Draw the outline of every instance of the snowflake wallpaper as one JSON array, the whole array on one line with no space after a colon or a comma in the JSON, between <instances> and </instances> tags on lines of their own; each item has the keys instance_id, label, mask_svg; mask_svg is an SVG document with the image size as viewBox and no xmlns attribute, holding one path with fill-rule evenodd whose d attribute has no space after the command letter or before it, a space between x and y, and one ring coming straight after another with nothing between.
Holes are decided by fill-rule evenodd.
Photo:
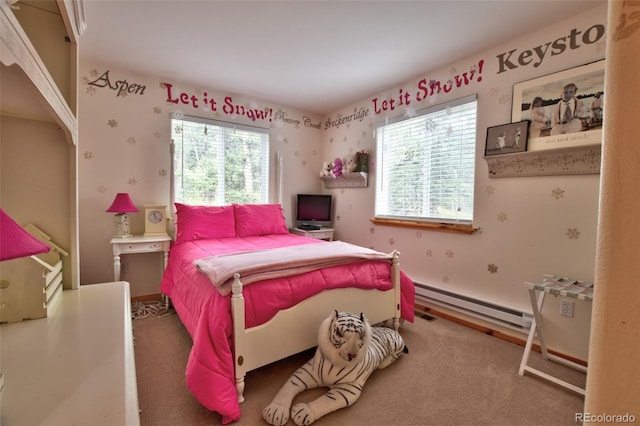
<instances>
[{"instance_id":1,"label":"snowflake wallpaper","mask_svg":"<svg viewBox=\"0 0 640 426\"><path fill-rule=\"evenodd\" d=\"M323 161L330 161L337 156L345 156L364 150L371 153L369 184L367 188L338 188L328 190L336 196L336 238L382 251L400 250L400 265L417 284L416 292L420 295L420 284L530 312L529 298L523 282L541 280L544 273L553 273L588 280L593 279L596 236L599 174L539 176L493 177L484 156L486 128L511 122L513 84L599 59L604 56L604 40L566 54L561 58L551 59L535 68L520 68L501 73L496 58L502 52L526 50L572 28L587 28L603 21L604 17L595 14L558 25L456 62L441 70L426 71L424 76L398 87L392 87L333 114L323 135ZM376 173L375 155L376 146L374 130L377 124L398 116L414 117L417 110L475 93L478 100L476 178L473 225L478 230L470 235L377 225L371 222L374 216ZM569 323L558 317L557 300L548 300L548 310L561 329L570 328L578 337L575 341L561 342L560 334L549 337L568 352L586 356L588 328L575 323ZM412 94L421 81L451 83L452 90L421 99ZM589 324L590 307L580 306L583 322ZM384 109L382 100L396 99L395 109ZM464 74L476 77L458 86L455 82Z\"/></svg>"},{"instance_id":2,"label":"snowflake wallpaper","mask_svg":"<svg viewBox=\"0 0 640 426\"><path fill-rule=\"evenodd\" d=\"M605 58L604 39L546 57L535 66L531 62L505 70L499 56L509 51L528 51L569 34L573 28L586 29L606 23L606 8L598 8L560 23L465 58L455 59L446 68L429 70L400 86L381 88L379 92L322 118L262 100L226 92L212 82L210 87L190 87L169 76L133 72L105 64L86 62L80 64L79 113L80 117L79 172L82 283L112 280L112 256L109 242L113 220L105 211L117 192L128 192L137 206L146 203L169 204L170 156L169 152L170 114L175 112L269 128L273 153L280 152L284 158L282 203L291 226L294 196L301 192L333 193L335 206L335 238L386 252L399 250L401 267L417 284L418 296L422 285L434 287L519 310L531 311L524 281L540 280L545 273L593 281L598 205L599 174L492 178L484 154L487 128L511 122L513 87L516 83ZM374 216L376 173L375 124L399 116L413 117L420 109L476 93L478 103L474 206L474 233L468 234L377 225L371 222ZM560 302L549 300L549 309L560 333L547 336L552 347L585 359L590 311L576 305L576 320L564 323L554 306ZM369 153L368 186L325 188L319 175L323 163L363 152ZM157 259L151 254L141 261L145 269L132 261L128 275L133 294L157 293L159 277ZM134 215L132 225L134 233L142 233L144 221ZM181 94L198 100L197 107L179 101ZM423 89L438 84L443 90L426 96ZM568 330L576 337L563 342L561 335Z\"/></svg>"},{"instance_id":3,"label":"snowflake wallpaper","mask_svg":"<svg viewBox=\"0 0 640 426\"><path fill-rule=\"evenodd\" d=\"M281 202L288 222L291 226L294 212L294 196L299 192L317 192L322 189L318 174L321 163L321 118L264 101L209 88L190 87L169 76L160 76L118 69L107 64L81 63L79 96L80 100L79 117L81 123L79 149L79 175L82 283L103 282L113 280L113 257L109 243L113 230L113 215L105 213L117 192L127 192L140 210L144 204L170 205L170 155L171 115L176 113L260 127L270 130L271 156L270 166L275 177L277 153L283 155L283 200L279 200L275 178L271 183L270 202ZM156 253L123 256L123 274L132 284L133 296L158 293L158 261ZM132 234L144 233L144 219L142 213L132 213L131 218ZM189 98L188 102L174 102L183 94Z\"/></svg>"}]
</instances>

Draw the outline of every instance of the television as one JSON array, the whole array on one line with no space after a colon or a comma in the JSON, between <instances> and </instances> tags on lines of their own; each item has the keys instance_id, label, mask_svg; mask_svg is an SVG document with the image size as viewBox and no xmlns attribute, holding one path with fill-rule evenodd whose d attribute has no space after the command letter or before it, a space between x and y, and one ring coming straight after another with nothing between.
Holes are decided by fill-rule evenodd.
<instances>
[{"instance_id":1,"label":"television","mask_svg":"<svg viewBox=\"0 0 640 426\"><path fill-rule=\"evenodd\" d=\"M310 194L297 194L296 215L296 224L298 228L308 230L316 230L324 227L328 227L332 225L332 195Z\"/></svg>"}]
</instances>

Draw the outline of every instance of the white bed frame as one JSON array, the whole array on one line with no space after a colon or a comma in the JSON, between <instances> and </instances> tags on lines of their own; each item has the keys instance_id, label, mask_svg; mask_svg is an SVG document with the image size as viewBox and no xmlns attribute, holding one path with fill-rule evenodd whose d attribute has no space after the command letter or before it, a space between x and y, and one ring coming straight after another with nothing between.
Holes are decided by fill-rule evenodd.
<instances>
[{"instance_id":1,"label":"white bed frame","mask_svg":"<svg viewBox=\"0 0 640 426\"><path fill-rule=\"evenodd\" d=\"M232 288L231 307L232 311L236 385L239 403L244 402L245 376L247 372L311 348L317 345L318 328L321 322L334 310L358 313L363 312L370 323L375 324L392 319L394 328L398 330L400 324L401 300L399 253L394 250L391 269L391 279L394 287L387 291L346 288L342 289L326 290L290 308L279 312L267 323L247 329L245 325L245 315L244 298L242 292L243 287L239 274L235 273Z\"/></svg>"},{"instance_id":2,"label":"white bed frame","mask_svg":"<svg viewBox=\"0 0 640 426\"><path fill-rule=\"evenodd\" d=\"M232 312L235 377L239 403L244 402L245 375L250 371L316 346L319 324L334 310L358 313L363 312L371 324L375 324L392 319L394 329L398 330L401 316L401 287L399 257L399 252L394 250L391 268L391 280L394 287L387 291L357 289L353 288L326 290L290 308L279 312L267 323L247 329L245 325L245 310L242 284L239 274L235 273L232 288L231 308ZM170 146L171 165L170 170L170 196L172 217L175 217L174 159L175 147L172 139Z\"/></svg>"}]
</instances>

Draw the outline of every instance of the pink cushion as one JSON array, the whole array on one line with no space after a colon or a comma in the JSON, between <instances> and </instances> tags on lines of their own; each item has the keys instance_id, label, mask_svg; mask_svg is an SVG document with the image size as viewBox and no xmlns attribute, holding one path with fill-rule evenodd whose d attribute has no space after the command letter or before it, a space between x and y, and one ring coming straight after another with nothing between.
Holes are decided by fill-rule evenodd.
<instances>
[{"instance_id":1,"label":"pink cushion","mask_svg":"<svg viewBox=\"0 0 640 426\"><path fill-rule=\"evenodd\" d=\"M175 203L177 214L177 230L176 241L189 241L201 239L231 238L236 237L234 213L234 209L232 205L224 206L198 206Z\"/></svg>"},{"instance_id":2,"label":"pink cushion","mask_svg":"<svg viewBox=\"0 0 640 426\"><path fill-rule=\"evenodd\" d=\"M287 234L288 231L282 209L281 204L234 204L236 225L235 223L236 235L239 237L256 236L274 234Z\"/></svg>"}]
</instances>

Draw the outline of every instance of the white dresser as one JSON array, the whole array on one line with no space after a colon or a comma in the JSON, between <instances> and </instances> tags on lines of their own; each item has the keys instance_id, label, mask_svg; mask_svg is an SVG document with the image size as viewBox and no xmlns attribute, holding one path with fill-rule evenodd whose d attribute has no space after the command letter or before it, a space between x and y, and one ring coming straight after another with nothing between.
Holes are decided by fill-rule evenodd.
<instances>
[{"instance_id":1,"label":"white dresser","mask_svg":"<svg viewBox=\"0 0 640 426\"><path fill-rule=\"evenodd\" d=\"M4 324L0 326L1 355L0 368L4 381L4 387L1 393L1 417L4 425L139 425L139 411L130 302L129 282L117 282L80 286L79 290L65 290L47 318Z\"/></svg>"}]
</instances>

